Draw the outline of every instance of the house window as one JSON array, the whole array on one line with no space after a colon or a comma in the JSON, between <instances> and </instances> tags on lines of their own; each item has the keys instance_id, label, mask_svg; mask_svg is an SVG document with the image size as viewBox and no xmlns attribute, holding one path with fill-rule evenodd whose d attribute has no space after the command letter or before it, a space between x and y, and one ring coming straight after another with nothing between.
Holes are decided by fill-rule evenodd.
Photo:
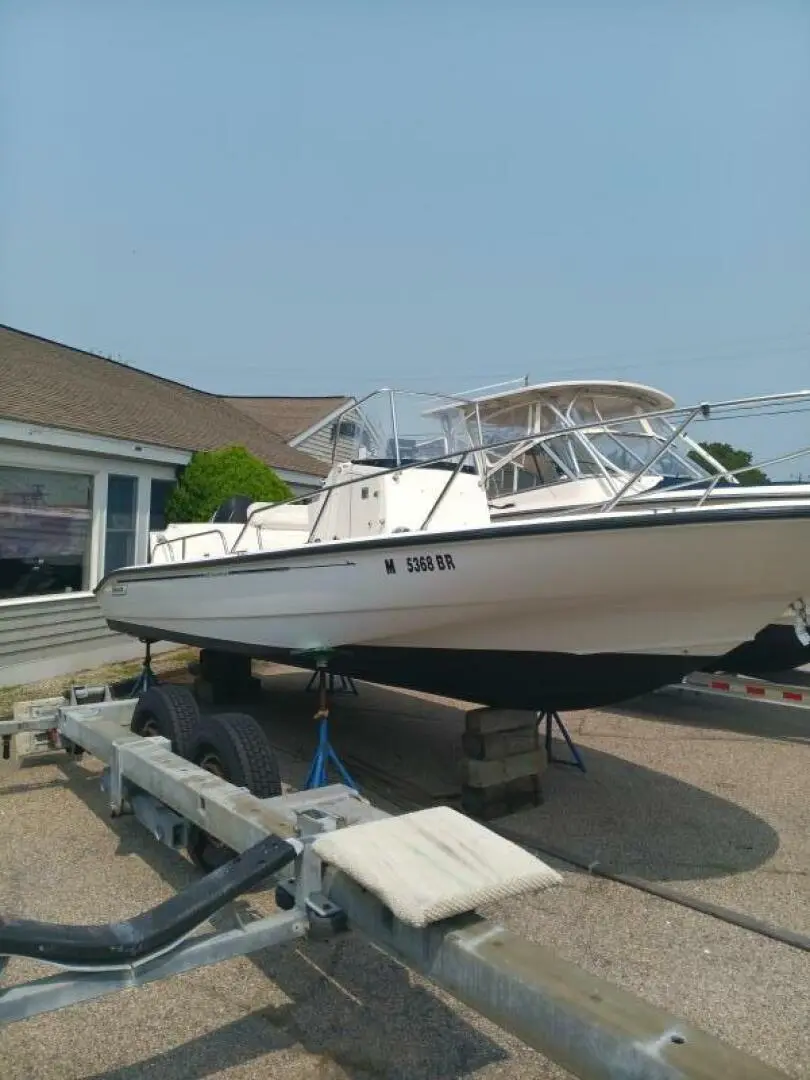
<instances>
[{"instance_id":1,"label":"house window","mask_svg":"<svg viewBox=\"0 0 810 1080\"><path fill-rule=\"evenodd\" d=\"M0 465L0 598L15 598L86 590L90 588L90 558L92 523L93 477L86 475Z\"/></svg>"},{"instance_id":2,"label":"house window","mask_svg":"<svg viewBox=\"0 0 810 1080\"><path fill-rule=\"evenodd\" d=\"M176 485L176 481L171 481L152 479L150 491L150 515L149 528L150 532L159 531L165 529L167 523L166 518L166 505L170 496Z\"/></svg>"},{"instance_id":3,"label":"house window","mask_svg":"<svg viewBox=\"0 0 810 1080\"><path fill-rule=\"evenodd\" d=\"M132 565L135 561L136 511L137 501L137 477L110 474L108 478L104 573L109 573L122 566Z\"/></svg>"}]
</instances>

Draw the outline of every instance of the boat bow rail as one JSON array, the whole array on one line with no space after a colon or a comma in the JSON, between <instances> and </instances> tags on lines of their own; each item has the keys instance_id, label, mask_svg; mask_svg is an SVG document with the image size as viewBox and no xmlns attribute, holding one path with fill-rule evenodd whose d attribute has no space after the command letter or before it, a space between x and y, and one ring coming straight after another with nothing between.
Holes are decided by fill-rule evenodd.
<instances>
[{"instance_id":1,"label":"boat bow rail","mask_svg":"<svg viewBox=\"0 0 810 1080\"><path fill-rule=\"evenodd\" d=\"M493 499L488 487L493 476L530 454L539 491L587 479L602 485L572 505L533 507L537 514L607 513L642 502L666 479L661 461L671 459L681 475L666 480L668 504L703 506L715 497L721 484L723 500L810 497L808 485L776 485L741 490L740 479L753 470L779 465L810 455L810 445L728 470L689 434L694 425L714 421L774 416L804 406L810 409L810 391L705 402L687 407L646 408L638 403L623 414L578 419L576 394L570 391L568 406L548 405L556 427L540 431L535 409L520 432L501 439L481 419L484 400L383 390L346 406L334 421L333 467L322 490L274 504L252 504L243 523L222 528L206 523L177 536L155 533L149 561L182 561L201 557L198 551L189 553L192 542L208 537L216 539L215 550L202 557L265 550L266 536L277 532L284 548L357 535L357 507L335 531L333 519L328 530L322 528L335 499L354 499L369 483L415 476L414 470L439 470L431 483L411 484L407 525L394 514L367 515L361 534L435 530L488 521ZM420 403L420 431L408 436L398 408L402 400ZM306 506L309 514L296 532L283 519L283 507ZM382 401L389 411L388 425L368 419L369 404ZM447 504L462 484L467 490L448 515ZM544 476L538 453L546 454L545 468L555 470L555 479ZM605 383L620 388L632 406L631 384ZM617 466L616 446L630 469ZM352 431L352 437L338 435L343 428ZM538 393L537 388L528 387L519 393ZM638 394L655 392L638 386ZM278 514L278 531L272 522Z\"/></svg>"},{"instance_id":2,"label":"boat bow rail","mask_svg":"<svg viewBox=\"0 0 810 1080\"><path fill-rule=\"evenodd\" d=\"M308 936L325 937L353 930L577 1076L594 1080L703 1080L707 1077L733 1077L737 1080L785 1080L784 1075L673 1015L565 961L550 950L476 914L476 905L556 885L560 875L523 849L446 807L390 817L346 786L336 785L261 799L173 753L167 738L142 736L129 731L136 700L114 701L102 687L97 704L66 705L55 700L17 703L14 720L0 722L2 738L49 733L48 747L80 748L105 762L104 781L113 814L132 813L164 844L183 847L185 830L194 825L235 850L231 860L144 915L106 926L75 927L0 917L0 1024L17 1021ZM206 931L202 924L251 887L276 881L278 911L268 916L230 918L230 925ZM2 983L3 970L12 957L24 957L66 970L33 981Z\"/></svg>"}]
</instances>

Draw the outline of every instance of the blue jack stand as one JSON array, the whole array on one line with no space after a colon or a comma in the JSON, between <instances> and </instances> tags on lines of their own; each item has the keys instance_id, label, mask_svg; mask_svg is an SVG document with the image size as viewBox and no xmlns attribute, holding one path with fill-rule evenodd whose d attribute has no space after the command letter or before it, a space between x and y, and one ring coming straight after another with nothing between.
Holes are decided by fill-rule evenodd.
<instances>
[{"instance_id":1,"label":"blue jack stand","mask_svg":"<svg viewBox=\"0 0 810 1080\"><path fill-rule=\"evenodd\" d=\"M553 763L571 766L579 768L584 774L587 770L582 755L571 738L569 733L558 713L549 711L537 714L541 723L545 719L545 747L549 763ZM571 761L553 756L552 749L552 723L556 724L566 743L572 755Z\"/></svg>"},{"instance_id":2,"label":"blue jack stand","mask_svg":"<svg viewBox=\"0 0 810 1080\"><path fill-rule=\"evenodd\" d=\"M145 653L144 662L140 673L135 680L130 692L131 697L139 697L152 687L158 684L158 680L151 666L151 644L148 640L145 644Z\"/></svg>"},{"instance_id":3,"label":"blue jack stand","mask_svg":"<svg viewBox=\"0 0 810 1080\"><path fill-rule=\"evenodd\" d=\"M328 784L328 764L332 763L344 784L355 791L359 789L333 748L329 740L329 711L327 701L327 669L319 665L314 675L318 676L319 706L314 718L319 721L319 729L318 744L304 787L306 789L318 788Z\"/></svg>"},{"instance_id":4,"label":"blue jack stand","mask_svg":"<svg viewBox=\"0 0 810 1080\"><path fill-rule=\"evenodd\" d=\"M352 677L343 675L336 675L331 671L327 672L328 682L328 691L330 694L339 693L349 693L359 697L359 693ZM309 692L315 688L314 684L318 678L319 672L317 668L313 673L304 691ZM336 686L336 677L339 681L340 685Z\"/></svg>"}]
</instances>

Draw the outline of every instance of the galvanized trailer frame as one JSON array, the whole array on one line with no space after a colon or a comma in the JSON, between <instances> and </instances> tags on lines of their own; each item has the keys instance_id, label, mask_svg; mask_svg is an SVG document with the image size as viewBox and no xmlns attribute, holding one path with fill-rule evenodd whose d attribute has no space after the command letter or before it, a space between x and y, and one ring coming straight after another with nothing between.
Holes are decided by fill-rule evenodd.
<instances>
[{"instance_id":1,"label":"galvanized trailer frame","mask_svg":"<svg viewBox=\"0 0 810 1080\"><path fill-rule=\"evenodd\" d=\"M133 813L162 844L184 848L190 824L197 826L243 855L186 889L142 919L150 929L162 922L161 947L138 953L138 919L89 932L114 938L121 954L85 963L69 956L73 938L86 946L87 930L32 923L17 929L21 947L9 949L8 921L0 919L0 941L6 954L47 957L62 970L32 982L0 986L0 1024L5 1024L308 936L357 930L395 958L580 1077L590 1080L774 1080L785 1075L663 1010L565 961L544 947L470 912L418 929L399 921L377 897L346 875L323 867L311 845L320 833L390 816L342 784L262 800L172 753L167 738L140 736L128 730L136 700L113 701L107 692L97 703L80 704L54 699L22 704L11 721L0 722L0 744L8 751L10 737L17 739L23 752L45 739L45 747L87 752L106 764L103 777L113 815ZM188 928L194 891L198 913L220 909L250 885L245 868L265 848L290 860L295 869L275 872L285 910L223 929L191 934L205 919ZM0 957L0 976L8 958Z\"/></svg>"},{"instance_id":2,"label":"galvanized trailer frame","mask_svg":"<svg viewBox=\"0 0 810 1080\"><path fill-rule=\"evenodd\" d=\"M804 710L810 710L810 687L799 684L783 683L742 674L695 672L683 678L680 682L661 689L658 693L689 693L698 695L731 697Z\"/></svg>"}]
</instances>

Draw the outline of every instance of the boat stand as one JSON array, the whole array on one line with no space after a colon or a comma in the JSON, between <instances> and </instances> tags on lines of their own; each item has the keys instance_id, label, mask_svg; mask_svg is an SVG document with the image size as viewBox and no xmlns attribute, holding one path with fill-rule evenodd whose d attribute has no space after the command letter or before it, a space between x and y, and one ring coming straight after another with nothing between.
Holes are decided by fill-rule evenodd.
<instances>
[{"instance_id":1,"label":"boat stand","mask_svg":"<svg viewBox=\"0 0 810 1080\"><path fill-rule=\"evenodd\" d=\"M582 755L570 735L559 714L555 710L537 714L541 725L545 720L545 746L548 762L576 767L584 773L587 771ZM554 756L552 748L552 735L555 723L566 743L572 756L570 760Z\"/></svg>"},{"instance_id":2,"label":"boat stand","mask_svg":"<svg viewBox=\"0 0 810 1080\"><path fill-rule=\"evenodd\" d=\"M129 696L134 698L139 697L152 687L158 685L158 679L151 666L151 641L144 641L145 647L144 659L141 671L135 680L131 688Z\"/></svg>"},{"instance_id":3,"label":"boat stand","mask_svg":"<svg viewBox=\"0 0 810 1080\"><path fill-rule=\"evenodd\" d=\"M359 692L354 681L351 676L341 675L337 675L331 671L327 673L328 677L328 690L329 694L344 693L351 694L355 696L359 696ZM309 680L305 688L305 692L310 692L317 688L316 684L318 680L318 670L316 669ZM339 686L336 685L336 679L339 680Z\"/></svg>"},{"instance_id":4,"label":"boat stand","mask_svg":"<svg viewBox=\"0 0 810 1080\"><path fill-rule=\"evenodd\" d=\"M331 762L345 786L356 791L359 790L343 763L333 748L329 739L329 716L328 695L333 684L333 675L327 669L325 662L319 661L310 683L317 678L318 682L319 706L314 718L319 722L318 743L305 784L305 790L323 787L328 784L328 767ZM329 690L326 688L329 681Z\"/></svg>"}]
</instances>

